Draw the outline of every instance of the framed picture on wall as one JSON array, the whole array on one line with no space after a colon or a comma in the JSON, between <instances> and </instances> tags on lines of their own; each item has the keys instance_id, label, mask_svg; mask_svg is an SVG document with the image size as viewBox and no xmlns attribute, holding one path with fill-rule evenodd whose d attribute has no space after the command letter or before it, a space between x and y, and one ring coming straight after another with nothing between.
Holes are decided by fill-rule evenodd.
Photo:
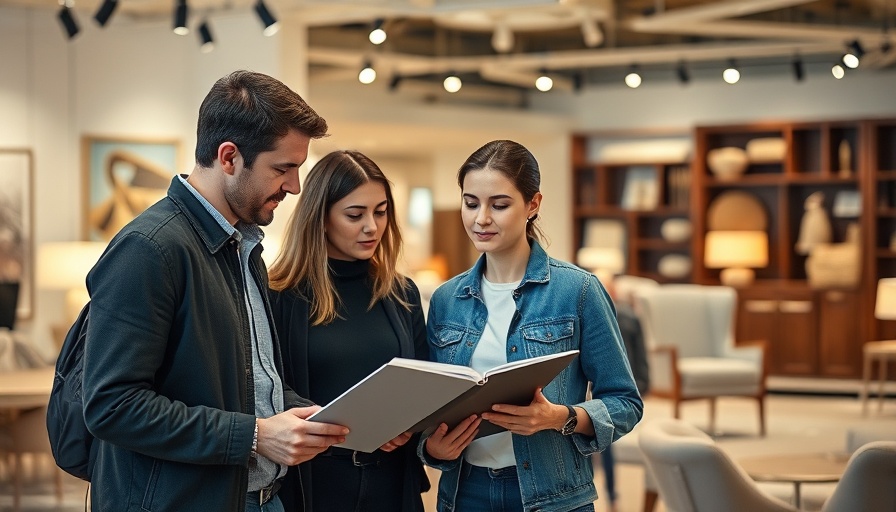
<instances>
[{"instance_id":1,"label":"framed picture on wall","mask_svg":"<svg viewBox=\"0 0 896 512\"><path fill-rule=\"evenodd\" d=\"M31 317L33 310L33 288L34 284L33 257L33 163L32 154L29 149L8 149L0 148L0 327L12 328L16 318L26 319Z\"/></svg>"},{"instance_id":2,"label":"framed picture on wall","mask_svg":"<svg viewBox=\"0 0 896 512\"><path fill-rule=\"evenodd\" d=\"M180 142L174 139L127 139L87 135L82 137L83 211L83 238L89 240L108 241L131 220L155 202L164 197L173 176L177 173L180 160Z\"/></svg>"}]
</instances>

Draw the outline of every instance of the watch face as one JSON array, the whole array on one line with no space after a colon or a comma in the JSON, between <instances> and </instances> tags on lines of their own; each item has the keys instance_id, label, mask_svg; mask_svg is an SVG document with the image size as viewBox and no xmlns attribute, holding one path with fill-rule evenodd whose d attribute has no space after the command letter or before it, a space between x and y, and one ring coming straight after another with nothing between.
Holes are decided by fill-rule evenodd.
<instances>
[{"instance_id":1,"label":"watch face","mask_svg":"<svg viewBox=\"0 0 896 512\"><path fill-rule=\"evenodd\" d=\"M577 425L577 416L574 415L569 417L564 425L561 430L562 435L571 435L574 431Z\"/></svg>"}]
</instances>

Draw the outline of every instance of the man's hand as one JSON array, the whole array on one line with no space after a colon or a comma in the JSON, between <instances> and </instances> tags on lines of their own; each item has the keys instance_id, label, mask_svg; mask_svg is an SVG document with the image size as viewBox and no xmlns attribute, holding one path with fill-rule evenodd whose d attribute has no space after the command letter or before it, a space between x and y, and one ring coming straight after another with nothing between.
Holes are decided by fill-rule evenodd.
<instances>
[{"instance_id":1,"label":"man's hand","mask_svg":"<svg viewBox=\"0 0 896 512\"><path fill-rule=\"evenodd\" d=\"M320 406L294 408L268 418L258 418L258 440L256 450L258 454L274 462L292 466L309 460L332 445L343 442L349 431L345 426L306 421L307 417L319 410Z\"/></svg>"}]
</instances>

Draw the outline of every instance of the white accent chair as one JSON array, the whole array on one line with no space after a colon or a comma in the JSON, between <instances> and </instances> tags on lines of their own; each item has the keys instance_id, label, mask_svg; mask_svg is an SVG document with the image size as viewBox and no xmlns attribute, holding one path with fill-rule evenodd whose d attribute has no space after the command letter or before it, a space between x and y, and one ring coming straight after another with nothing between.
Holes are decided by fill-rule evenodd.
<instances>
[{"instance_id":1,"label":"white accent chair","mask_svg":"<svg viewBox=\"0 0 896 512\"><path fill-rule=\"evenodd\" d=\"M831 496L825 503L821 512L893 512L896 508L896 441L874 441L864 445L854 452L842 477Z\"/></svg>"},{"instance_id":2,"label":"white accent chair","mask_svg":"<svg viewBox=\"0 0 896 512\"><path fill-rule=\"evenodd\" d=\"M669 512L797 512L796 508L762 491L740 466L735 463L709 436L693 426L680 420L668 418L645 423L640 431L639 444L650 470L656 481L660 496Z\"/></svg>"},{"instance_id":3,"label":"white accent chair","mask_svg":"<svg viewBox=\"0 0 896 512\"><path fill-rule=\"evenodd\" d=\"M759 407L760 435L765 436L764 400L766 393L766 353L764 341L753 341L734 346L734 323L737 299L736 290L725 286L707 286L688 284L671 284L640 290L638 295L639 311L648 351L651 380L651 395L672 399L674 403L674 418L680 418L680 405L683 400L706 399L710 401L709 433L715 433L715 419L716 399L721 396L741 396L756 399Z\"/></svg>"}]
</instances>

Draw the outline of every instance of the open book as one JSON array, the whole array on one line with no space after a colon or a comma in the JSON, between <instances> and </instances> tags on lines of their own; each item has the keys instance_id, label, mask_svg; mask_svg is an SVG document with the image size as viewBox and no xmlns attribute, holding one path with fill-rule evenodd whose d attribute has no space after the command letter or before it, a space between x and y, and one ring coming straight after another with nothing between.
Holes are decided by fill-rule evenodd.
<instances>
[{"instance_id":1,"label":"open book","mask_svg":"<svg viewBox=\"0 0 896 512\"><path fill-rule=\"evenodd\" d=\"M351 430L341 447L371 453L403 432L432 430L443 422L452 428L465 418L490 410L492 405L498 403L525 405L531 402L536 388L545 386L577 356L578 349L499 365L481 375L471 367L401 358L394 358L307 419L314 421L345 425ZM480 426L479 437L504 430L496 425L483 421Z\"/></svg>"}]
</instances>

